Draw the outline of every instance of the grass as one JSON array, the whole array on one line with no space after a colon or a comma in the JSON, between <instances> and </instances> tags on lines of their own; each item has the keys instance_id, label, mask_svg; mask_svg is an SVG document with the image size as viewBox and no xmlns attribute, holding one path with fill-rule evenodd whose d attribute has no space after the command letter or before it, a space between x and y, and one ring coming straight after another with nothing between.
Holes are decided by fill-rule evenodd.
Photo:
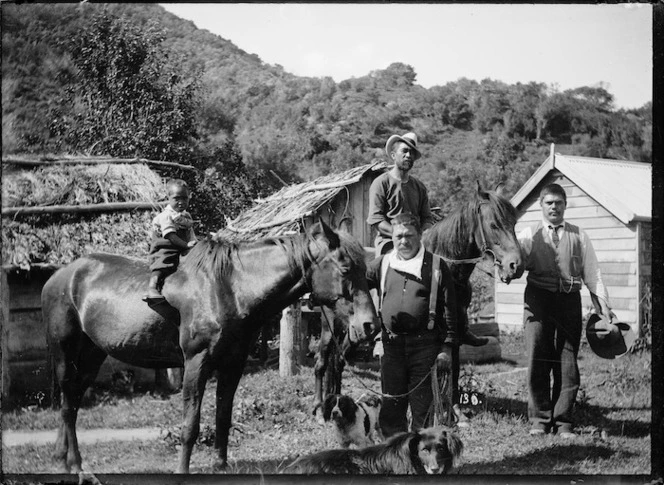
<instances>
[{"instance_id":1,"label":"grass","mask_svg":"<svg viewBox=\"0 0 664 485\"><path fill-rule=\"evenodd\" d=\"M584 345L579 358L582 382L575 412L580 436L572 442L563 441L554 436L535 438L528 435L526 372L519 357L523 352L522 335L501 335L503 360L489 364L463 365L461 384L486 394L484 406L466 409L472 417L472 427L458 430L466 448L461 463L451 475L499 474L535 475L646 475L650 473L651 361L649 353L631 354L616 360L599 359ZM319 424L312 415L314 377L312 366L305 366L297 377L281 378L276 369L257 369L245 374L236 395L234 409L234 428L230 437L228 474L281 474L285 465L298 455L336 446L331 430L327 425ZM182 400L180 393L161 400L147 393L124 397L110 396L107 391L98 391L79 415L79 429L100 428L160 427L164 438L151 442L110 442L80 445L85 467L96 473L172 473L177 463ZM3 467L5 473L29 474L59 472L51 458L52 446L3 447ZM212 379L207 388L202 410L201 436L192 456L191 473L217 473L213 440L214 393L216 382ZM50 409L30 408L3 413L3 429L22 430L55 429L59 414ZM370 389L379 390L378 363L360 357L350 372L347 368L344 377L344 392L356 397Z\"/></svg>"}]
</instances>

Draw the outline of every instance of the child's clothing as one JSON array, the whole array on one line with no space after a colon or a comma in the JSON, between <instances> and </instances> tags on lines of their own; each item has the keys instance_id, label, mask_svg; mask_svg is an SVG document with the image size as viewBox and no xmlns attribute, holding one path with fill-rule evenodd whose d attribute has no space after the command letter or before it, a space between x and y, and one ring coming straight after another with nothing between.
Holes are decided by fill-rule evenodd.
<instances>
[{"instance_id":1,"label":"child's clothing","mask_svg":"<svg viewBox=\"0 0 664 485\"><path fill-rule=\"evenodd\" d=\"M168 204L162 212L157 215L153 220L152 224L153 228L153 234L149 257L150 267L152 274L151 286L156 283L157 291L159 291L164 278L175 271L178 267L180 254L187 249L178 247L172 244L166 236L169 234L174 233L184 241L188 242L196 239L193 229L193 220L189 212L185 211L177 212Z\"/></svg>"}]
</instances>

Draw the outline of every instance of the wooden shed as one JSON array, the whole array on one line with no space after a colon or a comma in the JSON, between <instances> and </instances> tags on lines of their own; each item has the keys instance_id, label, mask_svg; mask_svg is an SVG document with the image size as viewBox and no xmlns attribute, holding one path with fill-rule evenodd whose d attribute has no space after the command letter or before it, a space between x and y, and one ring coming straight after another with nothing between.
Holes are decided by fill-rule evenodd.
<instances>
[{"instance_id":1,"label":"wooden shed","mask_svg":"<svg viewBox=\"0 0 664 485\"><path fill-rule=\"evenodd\" d=\"M585 230L590 238L598 258L604 282L608 290L611 307L618 319L631 325L635 331L639 329L643 319L641 302L651 294L652 202L651 196L652 176L651 164L638 162L563 155L555 152L552 145L551 154L511 200L520 214L516 229L517 233L529 225L534 224L542 218L539 202L539 192L544 185L557 182L565 189L567 196L567 206L565 220ZM502 331L521 330L523 323L523 297L526 281L525 275L522 279L512 281L509 286L497 281L495 288L495 317ZM584 315L590 312L592 305L589 292L584 286L582 290L582 302Z\"/></svg>"},{"instance_id":2,"label":"wooden shed","mask_svg":"<svg viewBox=\"0 0 664 485\"><path fill-rule=\"evenodd\" d=\"M33 157L3 157L2 200L2 269L1 273L2 307L2 392L3 400L39 405L48 395L52 379L47 364L46 334L41 312L41 291L44 284L57 269L90 252L114 252L142 258L148 254L152 218L163 204L163 179L140 160L118 160L106 158L64 157L48 160ZM135 373L137 383L154 382L154 371L134 368L108 357L100 372L98 381L106 381L114 371L130 367Z\"/></svg>"},{"instance_id":3,"label":"wooden shed","mask_svg":"<svg viewBox=\"0 0 664 485\"><path fill-rule=\"evenodd\" d=\"M369 188L374 179L387 168L386 162L377 162L356 167L340 173L326 175L308 182L285 187L265 199L257 200L253 207L243 213L216 234L227 239L253 240L302 232L320 217L333 228L347 231L357 239L364 247L371 247L373 235L366 222L369 208Z\"/></svg>"}]
</instances>

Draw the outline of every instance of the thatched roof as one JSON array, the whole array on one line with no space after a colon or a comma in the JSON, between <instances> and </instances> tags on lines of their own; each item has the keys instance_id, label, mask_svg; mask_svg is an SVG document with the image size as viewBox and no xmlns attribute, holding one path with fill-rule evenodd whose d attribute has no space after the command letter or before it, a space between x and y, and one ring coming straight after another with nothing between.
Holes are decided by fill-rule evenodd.
<instances>
[{"instance_id":1,"label":"thatched roof","mask_svg":"<svg viewBox=\"0 0 664 485\"><path fill-rule=\"evenodd\" d=\"M8 165L3 158L2 196L2 265L6 268L28 269L32 266L56 266L66 264L87 253L101 251L143 257L148 255L152 219L163 203L164 191L162 178L144 164L105 163L89 165L39 165L28 170L16 165Z\"/></svg>"},{"instance_id":2,"label":"thatched roof","mask_svg":"<svg viewBox=\"0 0 664 485\"><path fill-rule=\"evenodd\" d=\"M265 199L257 200L254 206L240 215L234 220L229 222L226 227L217 233L216 237L227 239L255 240L267 237L272 237L301 232L303 228L302 222L304 218L314 215L348 186L359 181L369 172L382 171L387 167L386 162L376 162L350 169L344 172L320 177L312 181L285 187Z\"/></svg>"}]
</instances>

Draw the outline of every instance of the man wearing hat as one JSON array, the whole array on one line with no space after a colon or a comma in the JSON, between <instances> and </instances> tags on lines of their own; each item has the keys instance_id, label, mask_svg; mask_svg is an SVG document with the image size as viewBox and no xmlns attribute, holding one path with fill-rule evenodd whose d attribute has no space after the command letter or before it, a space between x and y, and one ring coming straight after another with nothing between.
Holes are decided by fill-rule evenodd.
<instances>
[{"instance_id":1,"label":"man wearing hat","mask_svg":"<svg viewBox=\"0 0 664 485\"><path fill-rule=\"evenodd\" d=\"M391 220L398 215L404 213L410 213L420 218L422 231L431 227L434 221L431 213L427 190L421 181L409 174L414 164L422 156L417 147L417 137L415 133L408 133L402 136L398 135L391 135L386 144L385 149L388 156L395 164L392 168L375 179L369 189L369 211L367 222L371 227L375 228L376 236L374 243L378 254L386 254L393 246Z\"/></svg>"},{"instance_id":2,"label":"man wearing hat","mask_svg":"<svg viewBox=\"0 0 664 485\"><path fill-rule=\"evenodd\" d=\"M588 289L597 314L610 324L615 317L609 306L608 292L603 282L596 255L590 240L582 229L565 221L564 216L567 202L565 190L558 184L545 185L540 193L539 200L542 211L542 220L520 232L518 236L528 273L524 299L524 327L528 364L528 385L529 391L528 412L531 436L539 436L552 432L565 439L575 438L572 413L580 382L577 358L582 331L582 307L580 291L583 282ZM553 386L549 383L553 374Z\"/></svg>"}]
</instances>

